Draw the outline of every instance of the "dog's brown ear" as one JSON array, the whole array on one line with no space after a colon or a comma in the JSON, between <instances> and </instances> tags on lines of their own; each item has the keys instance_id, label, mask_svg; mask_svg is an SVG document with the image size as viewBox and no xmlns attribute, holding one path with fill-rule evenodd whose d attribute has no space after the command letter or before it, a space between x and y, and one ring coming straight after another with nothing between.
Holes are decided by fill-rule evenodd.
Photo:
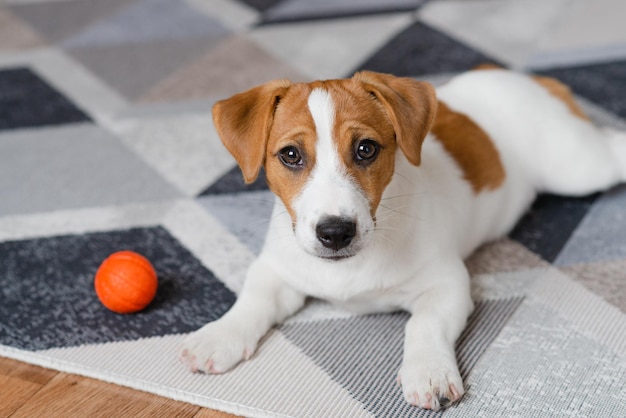
<instances>
[{"instance_id":1,"label":"dog's brown ear","mask_svg":"<svg viewBox=\"0 0 626 418\"><path fill-rule=\"evenodd\" d=\"M264 162L266 146L276 107L280 99L286 92L290 84L289 80L275 80L235 95L228 99L218 101L213 108L213 118L216 129L224 145L237 161L242 171L245 182L250 183L256 179Z\"/></svg>"},{"instance_id":2,"label":"dog's brown ear","mask_svg":"<svg viewBox=\"0 0 626 418\"><path fill-rule=\"evenodd\" d=\"M421 163L421 149L423 141L430 129L435 118L437 106L437 100L435 90L429 83L401 77L367 71L363 71L355 74L353 78L364 82L366 87L384 106L390 118L395 131L398 145L409 161L416 166Z\"/></svg>"}]
</instances>

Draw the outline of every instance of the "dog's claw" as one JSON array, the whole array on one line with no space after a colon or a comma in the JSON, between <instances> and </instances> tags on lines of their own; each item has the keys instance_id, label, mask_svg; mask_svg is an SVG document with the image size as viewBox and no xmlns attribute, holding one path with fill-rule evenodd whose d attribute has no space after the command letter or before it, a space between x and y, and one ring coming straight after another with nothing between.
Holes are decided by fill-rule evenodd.
<instances>
[{"instance_id":1,"label":"dog's claw","mask_svg":"<svg viewBox=\"0 0 626 418\"><path fill-rule=\"evenodd\" d=\"M191 356L189 359L189 363L191 371L195 373L198 372L198 367L196 363L196 358L195 356Z\"/></svg>"},{"instance_id":2,"label":"dog's claw","mask_svg":"<svg viewBox=\"0 0 626 418\"><path fill-rule=\"evenodd\" d=\"M451 384L450 385L450 391L452 395L453 396L452 401L459 399L461 397L458 391L453 383Z\"/></svg>"},{"instance_id":3,"label":"dog's claw","mask_svg":"<svg viewBox=\"0 0 626 418\"><path fill-rule=\"evenodd\" d=\"M451 404L451 400L448 398L444 396L440 397L438 397L438 401L441 407L444 408L445 408Z\"/></svg>"},{"instance_id":4,"label":"dog's claw","mask_svg":"<svg viewBox=\"0 0 626 418\"><path fill-rule=\"evenodd\" d=\"M243 360L246 360L253 356L258 338L245 328L234 326L227 322L219 320L208 324L199 330L187 336L180 350L182 362L193 372L200 371L209 374L221 374L226 372Z\"/></svg>"},{"instance_id":5,"label":"dog's claw","mask_svg":"<svg viewBox=\"0 0 626 418\"><path fill-rule=\"evenodd\" d=\"M425 409L438 410L449 406L460 399L463 395L463 384L461 378L453 363L448 367L442 367L446 359L440 358L425 363L428 365L437 365L434 367L425 367L423 362L413 364L405 363L399 372L406 401L411 404Z\"/></svg>"}]
</instances>

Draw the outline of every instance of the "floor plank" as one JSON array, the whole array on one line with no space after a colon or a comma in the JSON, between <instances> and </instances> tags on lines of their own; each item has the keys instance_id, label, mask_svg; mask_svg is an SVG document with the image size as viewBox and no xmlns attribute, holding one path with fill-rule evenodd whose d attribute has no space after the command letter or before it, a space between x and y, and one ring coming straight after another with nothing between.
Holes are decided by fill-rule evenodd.
<instances>
[{"instance_id":1,"label":"floor plank","mask_svg":"<svg viewBox=\"0 0 626 418\"><path fill-rule=\"evenodd\" d=\"M0 417L10 416L21 406L25 403L55 376L58 372L50 370L9 359L0 357Z\"/></svg>"},{"instance_id":2,"label":"floor plank","mask_svg":"<svg viewBox=\"0 0 626 418\"><path fill-rule=\"evenodd\" d=\"M203 408L201 408L199 412L193 417L196 418L232 418L236 416L230 414L219 411Z\"/></svg>"},{"instance_id":3,"label":"floor plank","mask_svg":"<svg viewBox=\"0 0 626 418\"><path fill-rule=\"evenodd\" d=\"M52 417L83 416L97 417L126 416L140 417L161 416L193 417L198 411L199 407L163 398L153 395L137 391L132 391L118 386L87 378L63 373L59 373L24 405L17 409L12 416L16 418L23 417L43 416Z\"/></svg>"},{"instance_id":4,"label":"floor plank","mask_svg":"<svg viewBox=\"0 0 626 418\"><path fill-rule=\"evenodd\" d=\"M56 371L33 365L8 358L0 357L0 376L5 376L12 377L31 382L35 384L44 385L48 383L58 372Z\"/></svg>"},{"instance_id":5,"label":"floor plank","mask_svg":"<svg viewBox=\"0 0 626 418\"><path fill-rule=\"evenodd\" d=\"M84 377L63 373L0 357L0 417L9 417L14 418L40 416L59 417L87 416L92 417L150 417L159 416L211 418L231 418L235 416L143 392Z\"/></svg>"},{"instance_id":6,"label":"floor plank","mask_svg":"<svg viewBox=\"0 0 626 418\"><path fill-rule=\"evenodd\" d=\"M0 417L6 417L12 414L41 388L41 385L8 376L0 376Z\"/></svg>"}]
</instances>

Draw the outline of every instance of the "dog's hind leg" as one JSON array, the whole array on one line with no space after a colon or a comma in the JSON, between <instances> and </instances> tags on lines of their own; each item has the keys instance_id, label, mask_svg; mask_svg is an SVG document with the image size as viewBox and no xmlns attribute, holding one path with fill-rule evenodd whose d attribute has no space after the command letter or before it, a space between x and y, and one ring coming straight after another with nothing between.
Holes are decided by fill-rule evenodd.
<instances>
[{"instance_id":1,"label":"dog's hind leg","mask_svg":"<svg viewBox=\"0 0 626 418\"><path fill-rule=\"evenodd\" d=\"M599 128L586 121L575 121L576 127L569 126L560 133L558 141L554 138L546 138L550 143L547 147L536 152L544 154L537 159L538 163L533 169L535 173L539 191L563 195L580 196L605 190L615 185L626 181L626 133L607 128Z\"/></svg>"}]
</instances>

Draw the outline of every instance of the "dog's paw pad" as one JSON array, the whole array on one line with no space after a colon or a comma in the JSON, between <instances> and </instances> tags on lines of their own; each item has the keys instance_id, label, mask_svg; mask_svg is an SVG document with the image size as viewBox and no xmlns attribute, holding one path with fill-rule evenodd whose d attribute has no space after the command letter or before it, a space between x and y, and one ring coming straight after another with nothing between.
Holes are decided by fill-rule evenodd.
<instances>
[{"instance_id":1,"label":"dog's paw pad","mask_svg":"<svg viewBox=\"0 0 626 418\"><path fill-rule=\"evenodd\" d=\"M412 366L405 364L401 369L399 375L399 381L401 381L405 398L408 403L425 409L438 410L449 406L460 399L464 394L462 381L457 369L453 367L448 368L439 366Z\"/></svg>"},{"instance_id":2,"label":"dog's paw pad","mask_svg":"<svg viewBox=\"0 0 626 418\"><path fill-rule=\"evenodd\" d=\"M452 393L446 394L441 394L438 388L432 390L422 391L421 396L419 391L412 394L406 394L405 397L409 404L420 407L424 409L438 410L441 409L446 408L461 398L460 394L453 395Z\"/></svg>"},{"instance_id":3,"label":"dog's paw pad","mask_svg":"<svg viewBox=\"0 0 626 418\"><path fill-rule=\"evenodd\" d=\"M193 372L201 372L209 374L222 374L235 366L243 360L248 360L255 351L257 342L254 337L243 331L223 326L218 322L214 322L189 335L184 341L179 351L179 358L182 364Z\"/></svg>"}]
</instances>

